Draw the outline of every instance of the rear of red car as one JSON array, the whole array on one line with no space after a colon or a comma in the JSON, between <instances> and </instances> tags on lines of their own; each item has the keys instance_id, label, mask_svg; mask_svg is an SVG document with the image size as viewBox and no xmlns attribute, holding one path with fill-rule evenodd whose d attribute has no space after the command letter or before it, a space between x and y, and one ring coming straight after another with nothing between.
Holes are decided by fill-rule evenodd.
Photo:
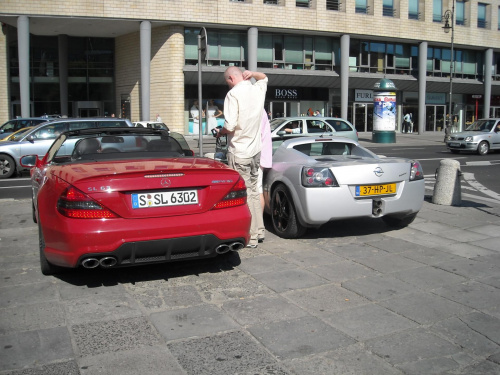
<instances>
[{"instance_id":1,"label":"rear of red car","mask_svg":"<svg viewBox=\"0 0 500 375\"><path fill-rule=\"evenodd\" d=\"M249 239L250 215L246 202L246 187L238 173L217 162L201 159L151 160L147 162L82 163L77 166L65 166L49 167L47 181L40 190L38 196L39 219L45 243L45 255L50 264L73 267L81 265L92 268L100 265L105 267L209 257L231 250L238 250L246 245Z\"/></svg>"}]
</instances>

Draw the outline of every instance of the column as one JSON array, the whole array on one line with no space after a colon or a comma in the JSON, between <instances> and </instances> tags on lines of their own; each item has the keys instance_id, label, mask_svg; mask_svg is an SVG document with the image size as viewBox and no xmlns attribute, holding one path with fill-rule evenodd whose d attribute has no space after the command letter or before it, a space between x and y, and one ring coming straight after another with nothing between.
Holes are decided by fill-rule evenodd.
<instances>
[{"instance_id":1,"label":"column","mask_svg":"<svg viewBox=\"0 0 500 375\"><path fill-rule=\"evenodd\" d=\"M29 54L29 18L26 16L19 16L17 20L18 42L19 75L20 94L21 104L21 117L31 117L30 104L30 90L29 83L30 79L29 72L29 63L30 59Z\"/></svg>"},{"instance_id":2,"label":"column","mask_svg":"<svg viewBox=\"0 0 500 375\"><path fill-rule=\"evenodd\" d=\"M418 79L418 130L419 134L423 134L425 132L426 120L426 86L427 58L428 42L422 42L419 44L418 61L419 74Z\"/></svg>"},{"instance_id":3,"label":"column","mask_svg":"<svg viewBox=\"0 0 500 375\"><path fill-rule=\"evenodd\" d=\"M141 103L141 109L140 113L142 121L150 121L150 76L151 54L151 23L148 21L142 21L140 25L140 51L141 73L141 91L140 89L141 97L140 99Z\"/></svg>"},{"instance_id":4,"label":"column","mask_svg":"<svg viewBox=\"0 0 500 375\"><path fill-rule=\"evenodd\" d=\"M348 119L348 103L349 81L349 61L350 39L350 35L342 35L340 40L341 46L341 50L340 54L341 60L340 72L341 86L341 118Z\"/></svg>"},{"instance_id":5,"label":"column","mask_svg":"<svg viewBox=\"0 0 500 375\"><path fill-rule=\"evenodd\" d=\"M253 71L257 71L257 63L258 41L258 28L254 27L250 27L248 31L248 70Z\"/></svg>"},{"instance_id":6,"label":"column","mask_svg":"<svg viewBox=\"0 0 500 375\"><path fill-rule=\"evenodd\" d=\"M489 118L490 116L491 93L492 79L492 70L493 54L493 50L494 49L490 48L485 51L485 60L484 83L484 99L483 114L483 118Z\"/></svg>"},{"instance_id":7,"label":"column","mask_svg":"<svg viewBox=\"0 0 500 375\"><path fill-rule=\"evenodd\" d=\"M58 44L59 66L59 75L60 97L60 116L69 116L68 107L68 35L58 35Z\"/></svg>"}]
</instances>

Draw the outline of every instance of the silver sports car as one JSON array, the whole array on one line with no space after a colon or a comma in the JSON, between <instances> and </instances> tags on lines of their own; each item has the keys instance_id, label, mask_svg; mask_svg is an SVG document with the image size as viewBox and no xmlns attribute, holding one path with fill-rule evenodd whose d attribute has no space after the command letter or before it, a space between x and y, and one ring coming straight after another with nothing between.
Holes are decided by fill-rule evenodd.
<instances>
[{"instance_id":1,"label":"silver sports car","mask_svg":"<svg viewBox=\"0 0 500 375\"><path fill-rule=\"evenodd\" d=\"M285 238L297 238L304 234L308 227L318 227L330 221L351 218L381 218L387 225L399 227L407 226L413 221L423 204L425 187L423 169L418 161L400 158L379 157L356 142L347 138L329 137L298 137L293 139L273 138L273 166L265 175L263 186L267 213L271 214L274 230L279 236Z\"/></svg>"}]
</instances>

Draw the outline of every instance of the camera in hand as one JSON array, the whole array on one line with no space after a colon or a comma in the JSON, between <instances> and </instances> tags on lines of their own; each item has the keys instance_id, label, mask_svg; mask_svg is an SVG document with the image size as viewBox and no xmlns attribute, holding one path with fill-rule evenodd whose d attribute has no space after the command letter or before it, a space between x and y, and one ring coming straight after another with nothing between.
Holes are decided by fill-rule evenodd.
<instances>
[{"instance_id":1,"label":"camera in hand","mask_svg":"<svg viewBox=\"0 0 500 375\"><path fill-rule=\"evenodd\" d=\"M211 130L213 137L217 137L218 132L217 131L216 129L220 129L223 127L221 126L217 126L217 127Z\"/></svg>"}]
</instances>

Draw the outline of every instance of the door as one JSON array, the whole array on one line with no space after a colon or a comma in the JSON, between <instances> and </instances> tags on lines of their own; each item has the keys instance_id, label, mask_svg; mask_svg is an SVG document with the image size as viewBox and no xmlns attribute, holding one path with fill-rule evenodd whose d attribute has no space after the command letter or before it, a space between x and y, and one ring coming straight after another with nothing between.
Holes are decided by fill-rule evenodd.
<instances>
[{"instance_id":1,"label":"door","mask_svg":"<svg viewBox=\"0 0 500 375\"><path fill-rule=\"evenodd\" d=\"M287 117L291 116L291 102L270 102L270 110L272 114L272 118Z\"/></svg>"},{"instance_id":2,"label":"door","mask_svg":"<svg viewBox=\"0 0 500 375\"><path fill-rule=\"evenodd\" d=\"M80 108L78 109L79 115L79 117L83 118L94 117L98 117L99 115L99 108Z\"/></svg>"},{"instance_id":3,"label":"door","mask_svg":"<svg viewBox=\"0 0 500 375\"><path fill-rule=\"evenodd\" d=\"M425 131L444 131L445 121L446 107L443 105L426 105L426 120Z\"/></svg>"},{"instance_id":4,"label":"door","mask_svg":"<svg viewBox=\"0 0 500 375\"><path fill-rule=\"evenodd\" d=\"M372 103L354 103L353 118L352 122L358 132L371 132L373 129L373 110L374 108Z\"/></svg>"}]
</instances>

